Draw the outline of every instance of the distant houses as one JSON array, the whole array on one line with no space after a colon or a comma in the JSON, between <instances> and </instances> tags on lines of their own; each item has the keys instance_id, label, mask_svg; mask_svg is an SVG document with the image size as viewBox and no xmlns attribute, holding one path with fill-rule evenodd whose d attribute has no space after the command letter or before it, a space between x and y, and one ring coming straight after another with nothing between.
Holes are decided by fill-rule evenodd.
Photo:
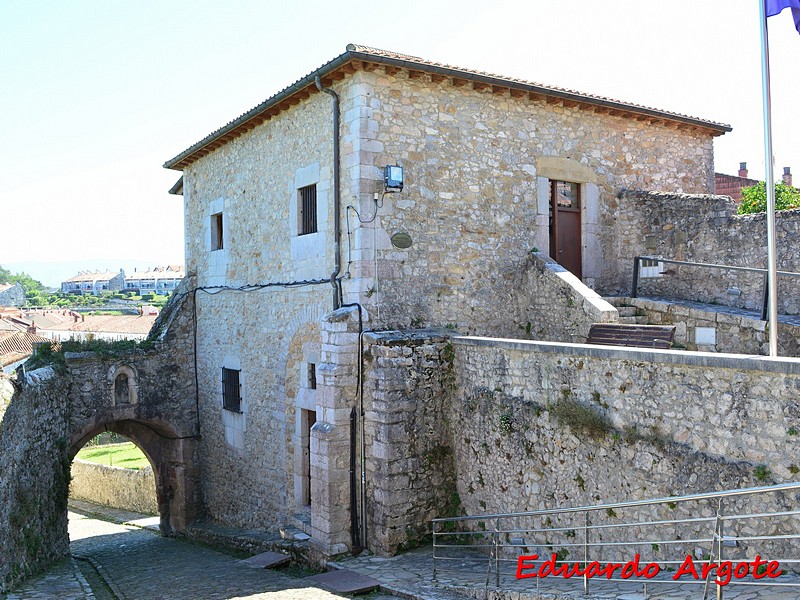
<instances>
[{"instance_id":1,"label":"distant houses","mask_svg":"<svg viewBox=\"0 0 800 600\"><path fill-rule=\"evenodd\" d=\"M140 294L145 293L153 293L163 295L167 295L173 291L184 277L185 273L182 265L169 265L165 267L155 267L151 270L140 272L135 272L130 276L125 278L125 289L138 291Z\"/></svg>"},{"instance_id":2,"label":"distant houses","mask_svg":"<svg viewBox=\"0 0 800 600\"><path fill-rule=\"evenodd\" d=\"M186 274L182 265L168 265L164 267L158 267L145 271L136 271L127 278L123 269L116 273L108 271L102 272L81 272L77 275L61 283L61 292L86 295L90 294L97 295L105 291L132 291L139 294L144 293L167 295L175 289Z\"/></svg>"},{"instance_id":3,"label":"distant houses","mask_svg":"<svg viewBox=\"0 0 800 600\"><path fill-rule=\"evenodd\" d=\"M118 274L109 271L101 272L81 272L77 275L62 282L61 287L61 291L65 293L71 293L85 295L90 294L97 295L104 291L117 291L124 288L125 274L121 269Z\"/></svg>"}]
</instances>

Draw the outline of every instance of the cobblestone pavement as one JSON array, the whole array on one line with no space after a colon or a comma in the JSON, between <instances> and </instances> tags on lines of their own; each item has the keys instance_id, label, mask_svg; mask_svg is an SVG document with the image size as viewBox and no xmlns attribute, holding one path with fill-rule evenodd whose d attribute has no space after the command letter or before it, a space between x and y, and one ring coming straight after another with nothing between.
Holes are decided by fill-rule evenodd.
<instances>
[{"instance_id":1,"label":"cobblestone pavement","mask_svg":"<svg viewBox=\"0 0 800 600\"><path fill-rule=\"evenodd\" d=\"M177 539L164 538L148 529L103 521L70 510L69 519L71 550L74 556L89 559L109 585L113 595L122 600L343 600L347 597L329 592L281 572L246 566L241 560L208 548ZM7 596L7 600L93 600L101 598L92 592L73 559L66 558L43 575L26 582ZM389 594L378 593L370 596L370 600L398 600Z\"/></svg>"}]
</instances>

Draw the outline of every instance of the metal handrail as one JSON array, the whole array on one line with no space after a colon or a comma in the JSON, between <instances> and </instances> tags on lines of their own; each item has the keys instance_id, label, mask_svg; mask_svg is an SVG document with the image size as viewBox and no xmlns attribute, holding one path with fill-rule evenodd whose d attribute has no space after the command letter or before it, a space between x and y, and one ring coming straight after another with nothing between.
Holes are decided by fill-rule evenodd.
<instances>
[{"instance_id":1,"label":"metal handrail","mask_svg":"<svg viewBox=\"0 0 800 600\"><path fill-rule=\"evenodd\" d=\"M763 274L765 278L762 296L763 300L762 305L761 320L767 321L768 293L767 279L769 271L763 268L746 267L709 263L705 263L667 259L654 256L635 256L634 259L632 283L631 298L638 298L638 290L641 261L656 261L656 262L717 269L723 269L731 271L750 272ZM783 271L777 271L776 274L780 276L791 277L800 277L800 273Z\"/></svg>"},{"instance_id":2,"label":"metal handrail","mask_svg":"<svg viewBox=\"0 0 800 600\"><path fill-rule=\"evenodd\" d=\"M780 563L795 565L800 563L800 547L795 543L800 537L800 528L796 520L800 512L800 494L784 494L800 491L800 482L650 499L528 511L439 518L432 520L434 578L450 564L487 560L486 587L493 572L495 585L499 587L510 566L532 549L549 548L548 553L535 560L526 558L528 566L549 562L557 547L567 555L572 549L581 554L584 567L598 560L603 549L614 552L627 547L645 557L646 550L634 550L649 545L652 555L663 554L641 562L655 563L666 570L683 563L681 549L705 547L707 555L696 558L698 565L709 561L721 563L727 545L739 546L737 561L744 555L764 554L755 543L771 544L781 556ZM679 504L697 512L691 505L713 500L713 506L706 506L702 516L684 515L661 519L653 509L663 506L675 511ZM733 579L729 584L773 586L800 588L800 579L785 578L783 582L772 579ZM724 587L702 580L662 579L647 579L647 584L696 584L705 586L704 598L712 586L716 588L716 599L722 600ZM649 509L646 514L611 524L599 518L604 512L607 518L621 519L616 513L632 509ZM768 494L781 494L774 510L768 510L759 499ZM736 509L734 501L759 500L756 511ZM781 533L775 533L775 519L792 519L792 526ZM631 579L610 576L602 581L634 583ZM585 575L580 578L587 592L590 577ZM484 528L458 531L479 522ZM574 519L573 523L553 522L556 518ZM758 524L771 522L773 526L757 529ZM748 530L737 533L737 525L746 525ZM606 536L606 541L592 535L592 531ZM729 507L730 514L724 514L723 504ZM561 559L571 565L580 563Z\"/></svg>"}]
</instances>

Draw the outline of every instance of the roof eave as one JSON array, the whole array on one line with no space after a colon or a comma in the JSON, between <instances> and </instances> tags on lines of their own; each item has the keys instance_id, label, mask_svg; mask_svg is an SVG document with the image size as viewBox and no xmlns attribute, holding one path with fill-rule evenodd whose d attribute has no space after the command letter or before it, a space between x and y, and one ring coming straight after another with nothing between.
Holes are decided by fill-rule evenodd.
<instances>
[{"instance_id":1,"label":"roof eave","mask_svg":"<svg viewBox=\"0 0 800 600\"><path fill-rule=\"evenodd\" d=\"M218 130L210 134L180 154L164 163L164 168L182 170L181 163L192 155L217 141L240 126L261 115L276 105L289 98L297 92L315 83L316 77L322 77L334 71L351 60L351 52L347 51L310 74L286 88Z\"/></svg>"},{"instance_id":2,"label":"roof eave","mask_svg":"<svg viewBox=\"0 0 800 600\"><path fill-rule=\"evenodd\" d=\"M193 161L192 156L203 151L240 127L257 118L303 89L313 86L317 77L323 78L349 62L356 60L437 74L497 86L516 89L545 96L636 114L704 129L716 136L732 131L732 126L617 101L594 97L519 81L490 76L438 65L434 65L353 50L348 50L332 60L219 129L210 134L178 155L164 163L164 168L181 171Z\"/></svg>"}]
</instances>

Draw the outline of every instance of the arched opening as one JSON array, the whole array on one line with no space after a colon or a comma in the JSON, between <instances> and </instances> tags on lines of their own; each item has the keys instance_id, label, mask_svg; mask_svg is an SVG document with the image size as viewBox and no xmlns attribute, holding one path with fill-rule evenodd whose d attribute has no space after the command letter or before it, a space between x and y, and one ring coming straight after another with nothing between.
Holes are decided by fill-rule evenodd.
<instances>
[{"instance_id":1,"label":"arched opening","mask_svg":"<svg viewBox=\"0 0 800 600\"><path fill-rule=\"evenodd\" d=\"M180 436L170 424L157 420L119 420L107 422L90 423L74 434L70 442L68 458L71 462L80 450L91 440L101 434L113 433L122 436L135 444L146 457L152 469L152 476L155 486L155 498L161 534L170 535L185 531L186 525L194 519L199 511L199 485L195 459L196 438L192 436Z\"/></svg>"},{"instance_id":2,"label":"arched opening","mask_svg":"<svg viewBox=\"0 0 800 600\"><path fill-rule=\"evenodd\" d=\"M77 453L72 462L70 490L70 502L80 506L88 502L88 509L92 509L92 505L128 512L132 516L141 515L141 517L159 515L154 471L149 458L134 441L118 433L106 431L89 440Z\"/></svg>"}]
</instances>

